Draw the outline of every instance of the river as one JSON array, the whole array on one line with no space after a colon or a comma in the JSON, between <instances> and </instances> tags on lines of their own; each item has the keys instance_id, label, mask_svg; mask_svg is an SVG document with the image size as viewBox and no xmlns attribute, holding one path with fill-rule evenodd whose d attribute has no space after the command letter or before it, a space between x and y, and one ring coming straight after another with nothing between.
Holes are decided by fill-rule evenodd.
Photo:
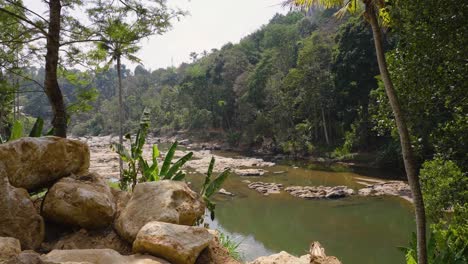
<instances>
[{"instance_id":1,"label":"river","mask_svg":"<svg viewBox=\"0 0 468 264\"><path fill-rule=\"evenodd\" d=\"M404 257L397 247L406 245L415 227L411 203L399 197L367 197L353 196L348 198L333 200L306 200L294 197L285 192L265 196L248 188L244 180L281 183L286 186L295 185L321 185L328 186L345 185L356 189L362 187L356 178L362 178L367 176L351 172L336 172L315 170L287 165L276 165L268 168L265 176L253 177L241 177L234 174L227 181L223 187L237 196L232 197L217 195L215 199L217 203L215 220L206 219L211 228L218 229L227 234L237 242L241 242L239 249L247 261L284 250L295 255L303 255L307 253L309 245L312 241L318 241L325 247L327 255L337 256L344 264L392 264L404 262ZM201 183L202 174L190 174L189 179L196 189ZM275 175L275 171L285 173Z\"/></svg>"}]
</instances>

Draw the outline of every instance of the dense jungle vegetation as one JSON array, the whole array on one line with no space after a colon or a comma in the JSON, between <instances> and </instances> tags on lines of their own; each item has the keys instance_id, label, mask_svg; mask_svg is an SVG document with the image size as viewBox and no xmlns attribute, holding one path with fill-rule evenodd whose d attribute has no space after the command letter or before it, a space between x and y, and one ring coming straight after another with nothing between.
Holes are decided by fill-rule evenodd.
<instances>
[{"instance_id":1,"label":"dense jungle vegetation","mask_svg":"<svg viewBox=\"0 0 468 264\"><path fill-rule=\"evenodd\" d=\"M122 64L123 110L123 132L134 132L138 128L139 118L145 107L151 111L150 117L154 136L173 135L182 132L205 140L216 139L237 148L302 157L318 155L336 158L353 158L355 153L363 153L370 157L367 161L382 167L403 168L400 141L393 113L389 105L377 63L372 30L367 21L360 16L347 15L339 21L332 15L338 10L317 8L307 12L293 11L285 15L277 15L266 25L236 43L227 43L222 48L191 54L192 61L175 67L151 70L139 65L132 69ZM428 253L435 255L442 253L453 256L467 253L468 235L467 210L468 192L468 132L467 29L468 3L460 0L441 1L435 0L389 0L382 16L385 54L391 78L396 89L408 128L417 163L428 215L433 223L432 228L436 252ZM119 134L118 67L99 67L89 70L77 67L59 67L59 85L63 94L69 117L68 133L77 136ZM4 136L8 135L15 118L32 123L32 117L42 117L50 122L53 117L47 97L38 85L45 82L45 67L13 56L23 46L12 46L10 31L21 30L21 25L11 24L8 12L0 12L0 25L3 29L0 35L1 92L0 97L0 133ZM4 10L9 1L0 1Z\"/></svg>"}]
</instances>

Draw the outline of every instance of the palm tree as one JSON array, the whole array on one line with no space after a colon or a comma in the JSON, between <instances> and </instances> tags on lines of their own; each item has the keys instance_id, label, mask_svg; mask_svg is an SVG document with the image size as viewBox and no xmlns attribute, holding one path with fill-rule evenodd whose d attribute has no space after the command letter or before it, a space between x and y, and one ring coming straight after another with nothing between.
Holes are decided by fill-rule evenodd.
<instances>
[{"instance_id":1,"label":"palm tree","mask_svg":"<svg viewBox=\"0 0 468 264\"><path fill-rule=\"evenodd\" d=\"M283 5L297 8L306 9L313 7L340 8L336 15L342 17L346 12L355 13L361 9L361 3L364 4L363 16L371 25L380 73L382 79L384 84L386 93L395 118L396 123L399 134L406 174L412 192L415 208L415 212L417 231L417 240L418 264L427 264L426 239L426 221L424 204L415 160L408 130L400 104L389 73L383 47L383 43L382 30L379 24L378 15L380 10L385 7L385 0L287 0Z\"/></svg>"},{"instance_id":2,"label":"palm tree","mask_svg":"<svg viewBox=\"0 0 468 264\"><path fill-rule=\"evenodd\" d=\"M129 24L123 22L117 18L108 19L104 25L105 28L102 35L100 36L101 40L97 45L99 51L104 51L110 59L108 63L109 64L115 61L117 70L119 95L119 144L123 145L123 107L122 84L121 59L125 58L131 61L140 63L140 59L133 55L139 50L137 43L140 39L136 33L134 32ZM119 160L120 176L121 180L123 177L123 162L121 158Z\"/></svg>"}]
</instances>

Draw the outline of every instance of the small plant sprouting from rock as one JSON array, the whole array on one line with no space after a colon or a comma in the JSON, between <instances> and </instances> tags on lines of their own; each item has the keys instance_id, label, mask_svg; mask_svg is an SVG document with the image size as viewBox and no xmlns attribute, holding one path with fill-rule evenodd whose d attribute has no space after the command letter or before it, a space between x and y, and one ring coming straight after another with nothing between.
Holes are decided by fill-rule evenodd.
<instances>
[{"instance_id":1,"label":"small plant sprouting from rock","mask_svg":"<svg viewBox=\"0 0 468 264\"><path fill-rule=\"evenodd\" d=\"M215 161L215 157L212 157L202 188L200 193L206 204L207 208L210 212L210 216L213 221L215 216L214 210L216 205L211 199L212 196L220 190L224 182L230 174L230 170L228 169L224 170L219 176L212 180L211 179L212 174L214 167Z\"/></svg>"},{"instance_id":2,"label":"small plant sprouting from rock","mask_svg":"<svg viewBox=\"0 0 468 264\"><path fill-rule=\"evenodd\" d=\"M171 165L178 143L174 142L167 153L161 168L160 169L157 160L160 156L160 152L156 144L152 146L152 164L150 165L143 157L143 149L148 131L149 125L149 111L145 108L140 121L140 126L135 137L133 142L130 134L125 134L125 140L130 141L130 149L128 149L123 145L115 142L111 147L119 154L120 158L128 165L123 170L123 177L120 183L120 188L126 191L131 183L132 191L137 183L138 182L143 182L165 180L174 180L179 181L184 179L186 175L179 169L192 157L193 153L190 152Z\"/></svg>"},{"instance_id":3,"label":"small plant sprouting from rock","mask_svg":"<svg viewBox=\"0 0 468 264\"><path fill-rule=\"evenodd\" d=\"M231 257L239 261L242 260L242 255L240 251L239 252L239 247L242 242L243 241L238 242L234 241L231 237L225 234L218 230L220 243L228 252Z\"/></svg>"}]
</instances>

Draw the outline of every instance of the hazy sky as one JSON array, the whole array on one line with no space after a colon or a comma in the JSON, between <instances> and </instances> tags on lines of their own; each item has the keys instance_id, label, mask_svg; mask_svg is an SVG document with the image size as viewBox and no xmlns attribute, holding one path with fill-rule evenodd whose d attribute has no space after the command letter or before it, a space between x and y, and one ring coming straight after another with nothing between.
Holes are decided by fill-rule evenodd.
<instances>
[{"instance_id":1,"label":"hazy sky","mask_svg":"<svg viewBox=\"0 0 468 264\"><path fill-rule=\"evenodd\" d=\"M280 4L282 0L173 0L169 0L170 6L176 6L191 13L189 15L181 18L180 22L175 21L171 30L164 35L154 36L149 39L142 40L142 49L137 56L143 60L143 64L146 68L155 69L163 67L171 66L172 60L175 66L183 62L189 61L189 54L194 51L199 53L205 50L209 51L213 48L219 48L228 42L237 42L243 37L251 33L270 20L275 13L286 13L287 10L283 9ZM42 7L41 1L37 0L25 0L24 2L27 6L36 10Z\"/></svg>"}]
</instances>

